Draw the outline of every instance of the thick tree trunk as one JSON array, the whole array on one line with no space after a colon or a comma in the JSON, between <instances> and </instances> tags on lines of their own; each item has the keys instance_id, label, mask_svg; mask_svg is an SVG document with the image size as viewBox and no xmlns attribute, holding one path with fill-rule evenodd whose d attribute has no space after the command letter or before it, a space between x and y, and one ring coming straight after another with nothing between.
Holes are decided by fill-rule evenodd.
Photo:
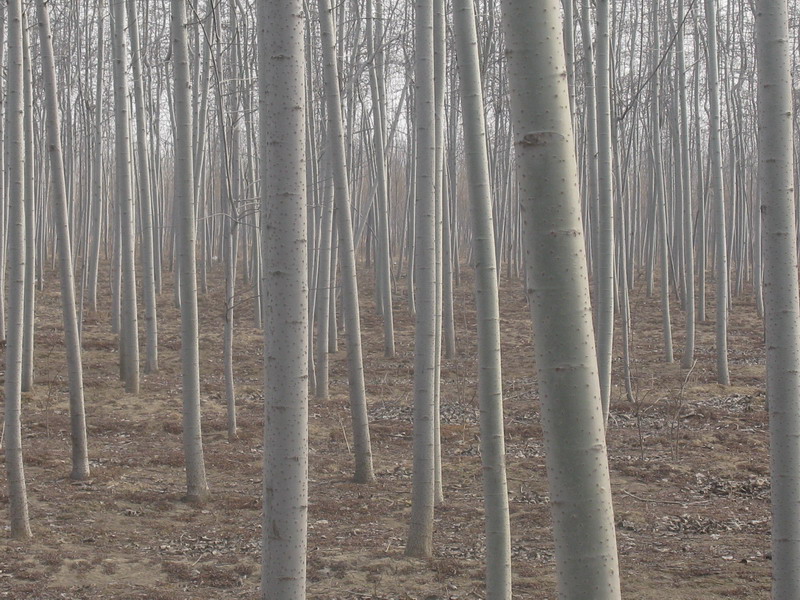
<instances>
[{"instance_id":1,"label":"thick tree trunk","mask_svg":"<svg viewBox=\"0 0 800 600\"><path fill-rule=\"evenodd\" d=\"M302 3L296 0L275 3L261 0L257 3L259 42L259 77L262 171L262 232L264 247L264 293L268 299L265 326L265 386L264 505L261 595L265 600L303 600L306 596L306 542L308 507L308 307L306 220L305 67L303 31L304 23Z\"/></svg>"},{"instance_id":2,"label":"thick tree trunk","mask_svg":"<svg viewBox=\"0 0 800 600\"><path fill-rule=\"evenodd\" d=\"M604 429L594 343L575 160L563 52L558 0L543 0L534 4L523 0L505 0L501 3L506 37L513 123L523 214L528 290L533 320L536 359L554 527L559 597L564 598L620 599L619 574Z\"/></svg>"},{"instance_id":3,"label":"thick tree trunk","mask_svg":"<svg viewBox=\"0 0 800 600\"><path fill-rule=\"evenodd\" d=\"M764 271L764 294L767 359L767 390L769 405L773 525L772 536L773 598L780 600L800 597L800 504L797 499L800 486L800 408L797 401L800 396L800 302L795 223L794 170L792 144L793 103L787 4L785 0L759 0L756 4L756 36L758 70L759 178L763 227Z\"/></svg>"}]
</instances>

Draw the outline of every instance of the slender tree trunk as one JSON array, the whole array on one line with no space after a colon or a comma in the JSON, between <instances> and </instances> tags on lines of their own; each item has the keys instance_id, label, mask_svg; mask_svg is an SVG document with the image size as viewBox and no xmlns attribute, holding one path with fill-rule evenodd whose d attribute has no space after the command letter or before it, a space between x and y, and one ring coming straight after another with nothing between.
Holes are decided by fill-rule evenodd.
<instances>
[{"instance_id":1,"label":"slender tree trunk","mask_svg":"<svg viewBox=\"0 0 800 600\"><path fill-rule=\"evenodd\" d=\"M56 76L49 15L45 0L37 0L37 14L39 22L40 47L45 98L47 141L52 182L51 192L56 221L64 333L69 377L69 384L72 455L72 466L71 479L82 480L89 478L89 469L85 420L81 349L76 307L75 290L65 175L62 149Z\"/></svg>"},{"instance_id":2,"label":"slender tree trunk","mask_svg":"<svg viewBox=\"0 0 800 600\"><path fill-rule=\"evenodd\" d=\"M674 359L671 325L669 290L670 279L667 210L666 206L667 202L664 178L664 169L661 144L660 104L659 97L661 87L659 79L658 67L661 56L658 18L659 8L659 1L655 0L653 4L653 46L652 50L653 58L652 62L654 73L651 86L652 91L651 106L651 125L653 129L652 140L654 195L655 210L657 225L655 229L657 233L660 264L660 277L662 321L662 333L664 344L664 361L671 364ZM657 239L653 236L654 248Z\"/></svg>"},{"instance_id":3,"label":"slender tree trunk","mask_svg":"<svg viewBox=\"0 0 800 600\"><path fill-rule=\"evenodd\" d=\"M329 394L329 382L328 345L330 297L335 279L331 277L331 250L333 230L334 197L334 190L329 181L331 173L330 163L332 159L330 148L324 155L325 159L323 191L320 196L322 200L322 214L318 249L319 265L316 294L317 356L315 363L315 397L320 398L327 398Z\"/></svg>"},{"instance_id":4,"label":"slender tree trunk","mask_svg":"<svg viewBox=\"0 0 800 600\"><path fill-rule=\"evenodd\" d=\"M94 146L91 189L92 219L93 227L88 266L87 292L89 301L89 310L93 313L97 311L97 289L101 241L102 201L102 128L103 115L102 104L104 51L103 18L103 11L98 9L97 26L97 55L98 61L95 96L94 117Z\"/></svg>"},{"instance_id":5,"label":"slender tree trunk","mask_svg":"<svg viewBox=\"0 0 800 600\"><path fill-rule=\"evenodd\" d=\"M131 163L128 102L127 61L124 32L125 28L125 13L124 0L109 0L111 4L115 118L116 140L115 150L117 199L119 208L120 234L120 252L122 280L120 294L120 373L128 393L137 394L139 390L139 361L137 305L136 290L134 217L130 167Z\"/></svg>"},{"instance_id":6,"label":"slender tree trunk","mask_svg":"<svg viewBox=\"0 0 800 600\"><path fill-rule=\"evenodd\" d=\"M711 139L709 148L712 166L710 175L714 199L715 248L716 322L717 382L723 385L729 385L730 381L727 356L728 288L728 267L724 194L723 189L722 157L720 135L719 80L717 50L716 0L705 0L705 11L708 30L707 38L708 52L708 79Z\"/></svg>"},{"instance_id":7,"label":"slender tree trunk","mask_svg":"<svg viewBox=\"0 0 800 600\"><path fill-rule=\"evenodd\" d=\"M434 0L415 0L415 111L416 161L415 238L414 259L416 294L415 299L416 315L414 377L412 506L406 552L408 556L425 557L431 556L434 507L434 415L436 339L435 166L434 54Z\"/></svg>"},{"instance_id":8,"label":"slender tree trunk","mask_svg":"<svg viewBox=\"0 0 800 600\"><path fill-rule=\"evenodd\" d=\"M491 190L487 151L482 87L480 76L476 25L472 0L454 0L453 25L458 61L463 112L464 142L467 161L466 169L469 180L476 277L476 292L478 351L478 377L483 485L486 516L486 600L508 600L512 599L510 523L505 463L498 290L491 205Z\"/></svg>"},{"instance_id":9,"label":"slender tree trunk","mask_svg":"<svg viewBox=\"0 0 800 600\"><path fill-rule=\"evenodd\" d=\"M158 335L153 240L153 221L150 182L147 175L150 165L146 132L145 107L137 14L136 9L136 0L127 0L128 18L133 74L138 160L139 164L138 189L138 197L141 209L141 257L143 272L142 284L145 308L146 348L145 373L153 373L158 371Z\"/></svg>"},{"instance_id":10,"label":"slender tree trunk","mask_svg":"<svg viewBox=\"0 0 800 600\"><path fill-rule=\"evenodd\" d=\"M174 87L175 139L174 198L177 215L179 219L178 232L179 269L180 273L181 353L183 394L183 441L187 487L186 501L191 502L202 502L209 496L209 490L206 478L201 428L196 267L196 230L194 196L193 154L191 146L192 126L188 46L186 28L186 0L172 0L171 31Z\"/></svg>"},{"instance_id":11,"label":"slender tree trunk","mask_svg":"<svg viewBox=\"0 0 800 600\"><path fill-rule=\"evenodd\" d=\"M6 363L4 420L5 424L4 447L8 489L10 526L12 539L31 538L22 451L21 417L21 375L25 262L24 184L25 172L25 140L23 120L24 107L23 92L23 19L21 0L8 0L8 52L6 138L6 164L9 188L8 229L8 273L7 332L5 354Z\"/></svg>"},{"instance_id":12,"label":"slender tree trunk","mask_svg":"<svg viewBox=\"0 0 800 600\"><path fill-rule=\"evenodd\" d=\"M23 336L22 371L21 390L25 392L32 391L34 386L34 341L35 295L36 240L35 235L35 162L33 108L33 79L27 16L23 14L23 42L24 94L25 163L29 166L25 171L24 193L26 244L25 282L23 320Z\"/></svg>"},{"instance_id":13,"label":"slender tree trunk","mask_svg":"<svg viewBox=\"0 0 800 600\"><path fill-rule=\"evenodd\" d=\"M308 300L306 226L305 69L302 3L298 0L275 3L262 0L257 3L259 40L259 78L261 137L264 264L264 291L269 300L265 325L265 383L264 506L261 595L264 600L300 600L306 597L306 544L308 501L308 347Z\"/></svg>"},{"instance_id":14,"label":"slender tree trunk","mask_svg":"<svg viewBox=\"0 0 800 600\"><path fill-rule=\"evenodd\" d=\"M564 598L620 599L619 574L609 476L591 314L567 85L563 75L565 70L558 0L543 0L535 4L522 0L505 0L501 3L507 47L511 103L525 233L527 282L533 320L536 359L554 527L559 597Z\"/></svg>"},{"instance_id":15,"label":"slender tree trunk","mask_svg":"<svg viewBox=\"0 0 800 600\"><path fill-rule=\"evenodd\" d=\"M338 233L345 326L347 337L349 395L354 442L355 464L354 480L358 483L367 483L374 480L363 367L358 290L356 272L356 264L351 217L350 188L345 160L346 154L340 96L338 67L335 56L333 15L329 0L319 0L328 123L328 134L331 145L330 156L333 170L335 213Z\"/></svg>"},{"instance_id":16,"label":"slender tree trunk","mask_svg":"<svg viewBox=\"0 0 800 600\"><path fill-rule=\"evenodd\" d=\"M767 390L769 403L772 491L773 598L780 600L800 597L800 504L796 493L800 484L800 406L797 401L800 396L800 301L795 223L794 170L792 128L793 110L787 2L783 0L759 0L756 4L756 35L758 78L758 122L759 174L763 231L764 263L764 294L767 359Z\"/></svg>"},{"instance_id":17,"label":"slender tree trunk","mask_svg":"<svg viewBox=\"0 0 800 600\"><path fill-rule=\"evenodd\" d=\"M611 132L612 123L611 106L611 67L609 27L609 0L597 0L597 60L596 79L598 171L598 237L596 241L597 305L597 354L602 407L604 419L608 418L611 390L611 373L614 331L614 264L615 248L614 231L613 158Z\"/></svg>"},{"instance_id":18,"label":"slender tree trunk","mask_svg":"<svg viewBox=\"0 0 800 600\"><path fill-rule=\"evenodd\" d=\"M374 119L373 130L373 140L375 151L377 198L375 206L377 243L376 266L377 282L384 327L384 353L386 357L393 357L395 352L391 283L392 272L389 240L388 195L385 149L385 120L379 90L378 66L375 61L384 54L378 48L384 41L375 39L373 33L373 16L371 12L367 16L367 38L373 58L370 62L369 69ZM372 11L371 0L367 0L367 10Z\"/></svg>"},{"instance_id":19,"label":"slender tree trunk","mask_svg":"<svg viewBox=\"0 0 800 600\"><path fill-rule=\"evenodd\" d=\"M681 364L684 369L690 369L694 362L695 344L695 298L694 265L692 184L689 139L689 120L686 85L686 70L684 56L684 38L685 20L678 24L676 43L676 66L678 73L678 85L680 120L680 161L683 229L683 252L685 293L686 339ZM684 19L684 0L678 0L678 19Z\"/></svg>"}]
</instances>

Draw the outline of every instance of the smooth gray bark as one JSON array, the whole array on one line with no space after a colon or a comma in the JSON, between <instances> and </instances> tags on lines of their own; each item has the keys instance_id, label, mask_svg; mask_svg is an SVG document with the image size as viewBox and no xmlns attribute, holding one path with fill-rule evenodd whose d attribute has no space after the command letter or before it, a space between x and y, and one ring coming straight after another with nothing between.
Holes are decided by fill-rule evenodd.
<instances>
[{"instance_id":1,"label":"smooth gray bark","mask_svg":"<svg viewBox=\"0 0 800 600\"><path fill-rule=\"evenodd\" d=\"M24 197L26 240L25 291L24 290L22 375L21 388L23 392L32 391L34 386L34 341L35 295L36 244L35 231L35 175L33 105L33 79L27 16L23 15L23 37L24 93L25 163L30 166L25 172Z\"/></svg>"},{"instance_id":2,"label":"smooth gray bark","mask_svg":"<svg viewBox=\"0 0 800 600\"><path fill-rule=\"evenodd\" d=\"M5 148L9 190L8 219L8 278L7 331L5 355L5 396L4 413L5 427L4 444L9 503L10 534L13 539L31 538L22 451L21 416L21 375L25 261L24 186L25 168L25 139L23 123L24 104L23 95L23 17L21 0L8 0L8 51L6 133Z\"/></svg>"},{"instance_id":3,"label":"smooth gray bark","mask_svg":"<svg viewBox=\"0 0 800 600\"><path fill-rule=\"evenodd\" d=\"M74 480L83 480L89 478L89 468L85 416L81 346L76 308L75 285L72 259L71 240L63 155L61 144L61 129L55 66L49 15L45 0L37 0L37 15L39 24L42 77L45 92L46 138L50 162L51 182L51 195L56 223L62 312L69 381L69 399L72 453L72 469L70 477Z\"/></svg>"},{"instance_id":4,"label":"smooth gray bark","mask_svg":"<svg viewBox=\"0 0 800 600\"><path fill-rule=\"evenodd\" d=\"M415 117L416 147L414 277L416 289L413 432L413 463L412 502L409 532L405 553L410 556L425 557L431 556L434 507L434 420L436 337L435 165L434 55L434 0L416 0L415 5Z\"/></svg>"},{"instance_id":5,"label":"smooth gray bark","mask_svg":"<svg viewBox=\"0 0 800 600\"><path fill-rule=\"evenodd\" d=\"M498 290L492 217L490 176L488 166L483 98L479 66L477 34L472 0L454 0L453 9L454 38L457 52L462 106L467 175L469 179L476 286L478 353L478 385L480 412L481 454L483 469L483 488L486 518L486 600L508 600L512 599L510 525L505 460Z\"/></svg>"},{"instance_id":6,"label":"smooth gray bark","mask_svg":"<svg viewBox=\"0 0 800 600\"><path fill-rule=\"evenodd\" d=\"M186 0L172 0L171 33L174 86L175 142L174 197L176 213L179 220L178 241L180 285L181 343L181 363L183 391L183 443L187 488L186 501L191 502L202 502L209 496L209 489L206 477L202 439L200 407L199 350L196 267L196 231L194 195L193 155L191 146L192 132L191 90L189 72L188 44L186 30Z\"/></svg>"},{"instance_id":7,"label":"smooth gray bark","mask_svg":"<svg viewBox=\"0 0 800 600\"><path fill-rule=\"evenodd\" d=\"M652 67L655 72L651 84L651 114L654 193L655 212L656 216L660 267L660 283L662 319L662 333L664 344L664 361L671 364L674 359L672 335L669 290L669 258L666 187L664 180L664 167L662 153L662 146L660 104L659 94L661 89L658 72L658 67L661 56L659 29L660 24L655 20L652 25L653 30L652 55ZM658 14L659 1L655 0L653 4L654 8L654 16Z\"/></svg>"},{"instance_id":8,"label":"smooth gray bark","mask_svg":"<svg viewBox=\"0 0 800 600\"><path fill-rule=\"evenodd\" d=\"M711 157L711 186L714 204L715 252L716 354L717 382L723 385L729 385L730 381L727 356L728 286L729 281L726 235L726 225L722 165L720 108L719 103L719 80L717 50L716 0L705 0L705 13L708 30L707 37L707 69L710 116L710 137L709 150Z\"/></svg>"},{"instance_id":9,"label":"smooth gray bark","mask_svg":"<svg viewBox=\"0 0 800 600\"><path fill-rule=\"evenodd\" d=\"M264 247L264 292L267 299L265 327L265 417L261 595L264 600L304 600L306 596L306 543L308 508L308 285L307 269L305 103L304 14L301 0L272 1L261 0L257 3L259 46L259 78L262 172L262 232Z\"/></svg>"},{"instance_id":10,"label":"smooth gray bark","mask_svg":"<svg viewBox=\"0 0 800 600\"><path fill-rule=\"evenodd\" d=\"M621 594L611 494L589 294L569 102L565 70L558 0L543 0L534 4L523 0L505 0L501 3L507 48L511 104L524 233L528 297L531 303L535 351L553 521L559 597L569 599L618 600Z\"/></svg>"},{"instance_id":11,"label":"smooth gray bark","mask_svg":"<svg viewBox=\"0 0 800 600\"><path fill-rule=\"evenodd\" d=\"M334 45L335 35L330 0L320 0L319 4L328 120L328 134L331 146L330 160L333 171L336 227L338 234L342 289L342 298L347 339L349 396L354 443L355 463L354 481L358 483L374 482L374 477L364 377L356 264L351 216L350 189L345 159L346 155L340 96L338 68Z\"/></svg>"},{"instance_id":12,"label":"smooth gray bark","mask_svg":"<svg viewBox=\"0 0 800 600\"><path fill-rule=\"evenodd\" d=\"M680 116L679 135L682 207L683 233L683 251L685 294L686 337L681 365L685 370L691 368L694 362L695 346L695 324L696 320L695 301L695 286L693 215L691 166L689 140L689 120L684 49L684 38L685 20L678 24L676 40L676 67L678 74L678 97ZM684 9L684 1L678 0L678 18L683 19Z\"/></svg>"},{"instance_id":13,"label":"smooth gray bark","mask_svg":"<svg viewBox=\"0 0 800 600\"><path fill-rule=\"evenodd\" d=\"M384 40L374 38L373 15L367 13L367 43L374 58L369 64L369 76L374 119L373 128L373 142L375 154L376 204L375 204L377 227L376 280L379 287L380 303L384 332L384 353L386 357L393 357L395 353L392 292L391 280L392 276L389 237L389 211L385 148L385 124L384 107L381 101L379 74L383 72L378 63L383 54L379 49ZM367 0L367 10L372 11L372 0Z\"/></svg>"},{"instance_id":14,"label":"smooth gray bark","mask_svg":"<svg viewBox=\"0 0 800 600\"><path fill-rule=\"evenodd\" d=\"M797 498L800 485L800 407L797 400L800 395L800 299L796 240L793 144L793 111L789 24L786 0L757 0L756 5L756 38L758 86L759 190L763 226L764 296L767 361L767 386L770 432L772 497L772 558L773 580L772 599L787 600L800 597L800 503Z\"/></svg>"},{"instance_id":15,"label":"smooth gray bark","mask_svg":"<svg viewBox=\"0 0 800 600\"><path fill-rule=\"evenodd\" d=\"M90 312L97 312L97 289L101 242L102 198L102 132L103 112L102 107L103 85L104 44L103 11L98 11L97 24L97 52L98 64L96 81L93 132L94 137L91 191L92 236L88 261L87 290Z\"/></svg>"},{"instance_id":16,"label":"smooth gray bark","mask_svg":"<svg viewBox=\"0 0 800 600\"><path fill-rule=\"evenodd\" d=\"M128 19L133 75L137 142L136 146L139 167L138 186L138 198L141 209L141 259L143 272L142 283L145 309L146 343L145 373L153 373L158 371L158 333L155 278L152 203L149 177L147 176L150 166L146 130L145 106L138 24L136 8L136 0L127 0Z\"/></svg>"},{"instance_id":17,"label":"smooth gray bark","mask_svg":"<svg viewBox=\"0 0 800 600\"><path fill-rule=\"evenodd\" d=\"M611 376L614 330L614 231L613 158L611 132L612 123L611 106L611 67L609 27L609 0L597 0L596 54L597 58L596 78L597 134L598 157L597 161L598 201L598 237L596 241L597 307L597 349L599 378L604 419L608 419L611 391Z\"/></svg>"},{"instance_id":18,"label":"smooth gray bark","mask_svg":"<svg viewBox=\"0 0 800 600\"><path fill-rule=\"evenodd\" d=\"M111 5L113 67L114 89L116 186L120 231L121 286L120 291L120 373L128 393L137 394L139 390L139 358L135 260L134 212L130 170L131 160L128 101L127 58L125 39L125 0L109 0Z\"/></svg>"}]
</instances>

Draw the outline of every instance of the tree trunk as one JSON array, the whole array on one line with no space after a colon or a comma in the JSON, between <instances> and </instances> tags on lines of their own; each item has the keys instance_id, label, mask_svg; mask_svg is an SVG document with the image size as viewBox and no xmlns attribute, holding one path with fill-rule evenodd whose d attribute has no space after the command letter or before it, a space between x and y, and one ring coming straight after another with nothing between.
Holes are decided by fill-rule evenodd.
<instances>
[{"instance_id":1,"label":"tree trunk","mask_svg":"<svg viewBox=\"0 0 800 600\"><path fill-rule=\"evenodd\" d=\"M191 502L202 502L209 496L209 490L206 478L201 429L197 297L196 276L196 230L194 196L193 154L191 146L192 128L188 47L186 29L186 0L172 0L171 31L174 87L175 139L174 198L177 215L179 219L178 232L179 269L180 274L181 352L183 394L183 441L187 487L186 501Z\"/></svg>"},{"instance_id":2,"label":"tree trunk","mask_svg":"<svg viewBox=\"0 0 800 600\"><path fill-rule=\"evenodd\" d=\"M12 538L19 539L31 537L23 463L21 425L21 374L25 262L24 186L25 170L25 139L23 123L24 104L23 97L23 14L20 0L8 0L8 56L6 134L6 164L9 188L8 229L8 285L5 390L4 420L5 424L4 448L8 488L10 528Z\"/></svg>"},{"instance_id":3,"label":"tree trunk","mask_svg":"<svg viewBox=\"0 0 800 600\"><path fill-rule=\"evenodd\" d=\"M124 0L109 0L111 4L112 37L116 142L115 148L117 201L119 206L121 274L122 278L120 293L120 373L128 393L137 394L139 390L139 358L137 301L136 294L134 217L130 167L131 161L128 102L127 61L124 33L125 29L125 19Z\"/></svg>"},{"instance_id":4,"label":"tree trunk","mask_svg":"<svg viewBox=\"0 0 800 600\"><path fill-rule=\"evenodd\" d=\"M345 160L346 155L340 97L338 67L333 44L335 40L333 18L329 0L319 0L319 6L326 92L329 140L331 144L330 158L332 163L334 183L334 197L340 253L341 273L345 326L347 337L349 395L354 442L355 464L354 480L360 484L374 481L363 366L358 292L348 179Z\"/></svg>"},{"instance_id":5,"label":"tree trunk","mask_svg":"<svg viewBox=\"0 0 800 600\"><path fill-rule=\"evenodd\" d=\"M304 18L301 0L274 3L258 1L260 121L261 125L262 187L264 262L264 292L269 299L265 324L265 386L264 505L261 595L265 600L300 600L306 597L306 544L308 505L308 406L307 373L308 299L306 229L305 67L303 34Z\"/></svg>"},{"instance_id":6,"label":"tree trunk","mask_svg":"<svg viewBox=\"0 0 800 600\"><path fill-rule=\"evenodd\" d=\"M714 212L715 244L716 324L717 382L723 385L729 385L730 381L727 356L728 288L728 266L726 236L725 208L723 187L722 158L720 135L719 81L717 51L716 0L705 0L705 11L708 30L707 38L708 54L708 80L710 115L709 121L711 133L709 150L712 164L710 176L714 199Z\"/></svg>"},{"instance_id":7,"label":"tree trunk","mask_svg":"<svg viewBox=\"0 0 800 600\"><path fill-rule=\"evenodd\" d=\"M480 77L474 9L472 0L455 0L453 16L454 36L458 58L466 159L466 169L469 180L476 280L476 294L478 349L478 383L480 412L481 456L483 468L483 484L486 518L486 600L508 600L512 599L510 524L505 461L498 291L491 203L491 190L487 151L482 87Z\"/></svg>"},{"instance_id":8,"label":"tree trunk","mask_svg":"<svg viewBox=\"0 0 800 600\"><path fill-rule=\"evenodd\" d=\"M559 597L564 598L586 598L616 600L620 598L619 574L604 429L597 372L587 274L567 90L558 0L543 0L535 4L522 0L505 0L501 3L506 37L513 123L525 233L527 282L533 321L536 359L554 528Z\"/></svg>"},{"instance_id":9,"label":"tree trunk","mask_svg":"<svg viewBox=\"0 0 800 600\"><path fill-rule=\"evenodd\" d=\"M596 247L597 299L597 355L602 407L604 419L608 418L611 390L611 373L614 330L614 226L613 170L611 128L612 124L611 105L611 76L609 26L609 0L597 0L597 27L596 31L597 45L596 53L597 59L596 80L598 171L598 218Z\"/></svg>"},{"instance_id":10,"label":"tree trunk","mask_svg":"<svg viewBox=\"0 0 800 600\"><path fill-rule=\"evenodd\" d=\"M406 552L408 556L425 557L431 556L434 507L434 418L436 335L435 168L434 53L434 0L417 0L415 4L415 104L416 168L414 274L416 289L415 302L416 314L415 337L413 432L413 472L411 517Z\"/></svg>"},{"instance_id":11,"label":"tree trunk","mask_svg":"<svg viewBox=\"0 0 800 600\"><path fill-rule=\"evenodd\" d=\"M64 332L69 378L69 397L72 451L72 466L71 479L82 480L89 478L89 470L85 416L81 348L76 309L75 290L64 165L61 144L61 134L55 66L49 16L45 0L37 0L37 14L39 22L42 75L44 85L47 134L47 145L49 153L52 183L52 195L56 221Z\"/></svg>"},{"instance_id":12,"label":"tree trunk","mask_svg":"<svg viewBox=\"0 0 800 600\"><path fill-rule=\"evenodd\" d=\"M797 402L800 392L800 300L796 240L792 125L793 111L787 2L783 0L759 0L756 4L756 35L758 78L758 121L759 175L763 229L765 326L767 355L767 386L770 432L773 525L772 532L773 598L780 600L800 597L800 504L796 495L800 482L800 407Z\"/></svg>"},{"instance_id":13,"label":"tree trunk","mask_svg":"<svg viewBox=\"0 0 800 600\"><path fill-rule=\"evenodd\" d=\"M138 24L136 13L136 0L127 0L128 18L133 74L138 161L139 165L138 188L138 197L141 209L141 257L143 272L142 284L145 308L146 344L145 373L153 373L158 371L158 335L153 240L153 223L151 193L148 174L150 165L146 132L145 107L141 65Z\"/></svg>"}]
</instances>

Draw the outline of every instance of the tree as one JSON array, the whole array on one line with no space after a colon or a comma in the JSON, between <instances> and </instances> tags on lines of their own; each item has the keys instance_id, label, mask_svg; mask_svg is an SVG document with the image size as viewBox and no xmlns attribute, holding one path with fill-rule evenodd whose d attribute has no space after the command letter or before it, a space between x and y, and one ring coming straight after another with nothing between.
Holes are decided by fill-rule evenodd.
<instances>
[{"instance_id":1,"label":"tree","mask_svg":"<svg viewBox=\"0 0 800 600\"><path fill-rule=\"evenodd\" d=\"M596 260L597 286L597 353L603 415L607 420L609 410L611 390L611 369L613 349L614 313L614 213L612 147L611 80L611 51L609 33L609 0L597 0L597 59L596 82L598 169L598 232Z\"/></svg>"},{"instance_id":2,"label":"tree","mask_svg":"<svg viewBox=\"0 0 800 600\"><path fill-rule=\"evenodd\" d=\"M134 216L130 169L131 165L128 99L127 62L125 39L125 11L124 0L109 0L111 5L113 72L114 81L116 182L120 238L120 253L122 282L120 293L120 374L127 392L135 394L139 392L139 359L135 264Z\"/></svg>"},{"instance_id":3,"label":"tree","mask_svg":"<svg viewBox=\"0 0 800 600\"><path fill-rule=\"evenodd\" d=\"M262 231L264 250L263 292L267 301L264 338L265 373L264 494L262 536L262 598L274 600L304 599L306 583L306 543L308 500L308 297L306 229L305 67L302 1L296 0L276 3L261 0L257 3L259 63L260 142L262 166Z\"/></svg>"},{"instance_id":4,"label":"tree","mask_svg":"<svg viewBox=\"0 0 800 600\"><path fill-rule=\"evenodd\" d=\"M767 354L767 387L770 429L772 504L773 598L780 600L800 597L800 504L797 499L800 486L800 407L797 400L800 395L800 293L798 289L792 125L793 113L788 13L786 0L759 0L756 4L756 42L758 69L758 89L759 187L763 228L765 329Z\"/></svg>"},{"instance_id":5,"label":"tree","mask_svg":"<svg viewBox=\"0 0 800 600\"><path fill-rule=\"evenodd\" d=\"M678 78L677 84L679 97L680 125L679 143L680 151L680 175L681 187L680 192L682 200L683 238L684 242L683 253L685 286L686 340L681 365L685 369L691 368L694 362L695 346L695 303L693 229L693 215L691 167L689 139L689 119L687 99L686 72L684 52L684 35L686 18L683 0L678 0L678 15L682 20L678 25L676 40L676 67Z\"/></svg>"},{"instance_id":6,"label":"tree","mask_svg":"<svg viewBox=\"0 0 800 600\"><path fill-rule=\"evenodd\" d=\"M413 470L411 515L406 551L408 556L426 557L431 556L434 506L434 412L436 341L435 186L435 154L436 150L434 98L434 2L439 0L417 0L415 4L415 93L416 111L415 134L417 147L415 168L416 174L414 277L416 289L413 432Z\"/></svg>"},{"instance_id":7,"label":"tree","mask_svg":"<svg viewBox=\"0 0 800 600\"><path fill-rule=\"evenodd\" d=\"M145 309L146 335L146 350L145 373L153 373L158 371L158 333L156 299L152 206L149 180L147 173L150 168L146 130L145 106L139 32L135 0L127 0L127 6L133 75L137 142L137 151L139 171L138 184L138 196L141 207L141 255L143 271L142 283Z\"/></svg>"},{"instance_id":8,"label":"tree","mask_svg":"<svg viewBox=\"0 0 800 600\"><path fill-rule=\"evenodd\" d=\"M186 0L172 0L171 32L174 81L175 144L174 199L178 219L178 242L180 279L181 353L183 392L183 442L186 471L187 489L186 500L190 502L202 502L209 496L209 490L205 470L200 413L199 344L197 305L196 260L195 254L196 234L192 140L192 118L190 92L189 61L186 27Z\"/></svg>"},{"instance_id":9,"label":"tree","mask_svg":"<svg viewBox=\"0 0 800 600\"><path fill-rule=\"evenodd\" d=\"M23 16L21 0L8 0L8 61L6 127L6 161L9 189L8 230L8 283L6 357L4 418L5 422L4 448L8 488L11 536L19 539L31 537L22 450L21 419L21 376L25 258L24 187L25 167L25 139L23 125Z\"/></svg>"},{"instance_id":10,"label":"tree","mask_svg":"<svg viewBox=\"0 0 800 600\"><path fill-rule=\"evenodd\" d=\"M61 137L61 131L54 56L49 14L45 0L37 0L37 15L39 23L40 45L45 101L47 143L52 183L52 195L56 222L61 286L61 298L65 344L68 364L72 453L72 466L71 479L82 480L89 478L89 468L84 404L83 373L80 338L76 311L75 286L72 262L72 245L70 231Z\"/></svg>"},{"instance_id":11,"label":"tree","mask_svg":"<svg viewBox=\"0 0 800 600\"><path fill-rule=\"evenodd\" d=\"M722 155L720 135L721 128L719 98L719 73L717 53L717 25L716 0L705 0L705 10L707 26L707 71L709 95L710 140L709 147L711 162L710 178L714 201L716 312L716 325L717 381L723 385L729 385L730 381L727 356L727 337L729 284L726 231L725 206L723 188Z\"/></svg>"},{"instance_id":12,"label":"tree","mask_svg":"<svg viewBox=\"0 0 800 600\"><path fill-rule=\"evenodd\" d=\"M511 600L511 556L510 523L505 463L498 290L491 204L491 185L488 167L483 99L479 67L474 10L472 0L455 0L453 18L455 44L458 55L460 86L463 109L464 144L468 163L466 168L470 185L470 202L475 253L478 350L479 355L478 376L484 499L486 510L487 569L486 576L487 600Z\"/></svg>"},{"instance_id":13,"label":"tree","mask_svg":"<svg viewBox=\"0 0 800 600\"><path fill-rule=\"evenodd\" d=\"M320 31L324 64L324 77L331 165L334 183L334 200L336 204L337 228L339 235L339 250L347 340L349 393L356 465L354 481L365 484L374 480L365 388L361 338L360 315L355 255L352 230L351 211L341 108L338 68L334 44L335 28L329 0L319 0ZM384 309L391 306L390 300L384 303ZM391 316L385 315L384 323Z\"/></svg>"},{"instance_id":14,"label":"tree","mask_svg":"<svg viewBox=\"0 0 800 600\"><path fill-rule=\"evenodd\" d=\"M619 599L620 591L610 485L591 314L567 84L563 76L565 70L558 0L545 0L535 4L522 0L505 0L501 3L507 48L511 104L523 218L527 284L531 308L554 531L559 595L563 598Z\"/></svg>"}]
</instances>

